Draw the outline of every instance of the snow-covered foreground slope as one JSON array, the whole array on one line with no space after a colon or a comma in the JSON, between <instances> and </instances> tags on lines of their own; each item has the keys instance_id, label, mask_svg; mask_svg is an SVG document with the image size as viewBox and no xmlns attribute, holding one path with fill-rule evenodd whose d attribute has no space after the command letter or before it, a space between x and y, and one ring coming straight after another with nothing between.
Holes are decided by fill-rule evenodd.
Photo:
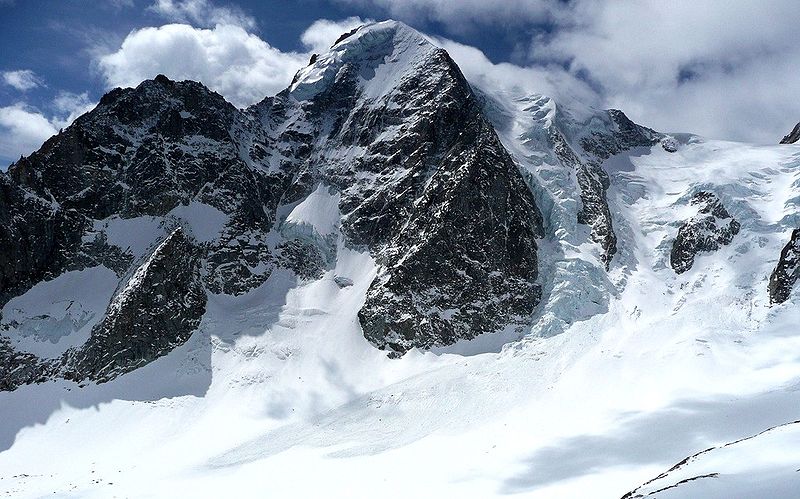
<instances>
[{"instance_id":1,"label":"snow-covered foreground slope","mask_svg":"<svg viewBox=\"0 0 800 499\"><path fill-rule=\"evenodd\" d=\"M800 420L770 428L757 434L717 447L706 449L683 460L662 474L626 495L624 499L646 497L679 498L702 497L794 497L800 488L800 476L796 465L800 460Z\"/></svg>"},{"instance_id":2,"label":"snow-covered foreground slope","mask_svg":"<svg viewBox=\"0 0 800 499\"><path fill-rule=\"evenodd\" d=\"M392 360L365 340L356 317L378 268L369 254L345 247L338 224L316 208L330 210L331 197L320 191L292 212L294 223L338 240L335 266L317 280L299 281L290 271L276 270L263 284L238 297L211 294L200 329L187 343L148 365L105 384L83 386L60 380L0 393L0 492L10 497L69 496L94 497L258 496L293 497L620 497L697 451L732 442L798 419L800 404L800 312L797 293L785 303L770 307L766 283L792 228L796 228L800 147L760 147L678 136L673 154L658 145L615 155L602 165L611 177L608 198L619 246L608 276L585 228L564 226L575 194L553 164L534 169L543 180L538 194L547 226L556 228L541 243L551 256L542 263L543 279L554 277L533 334L500 346L517 335L488 335L455 346L436 353L414 351ZM690 476L717 473L713 479L658 493L658 497L735 497L742 481L760 484L760 497L791 497L797 481L787 470L799 468L796 429L788 425L697 459L695 466L661 480L667 486ZM689 200L699 190L714 192L743 227L730 244L697 256L690 270L678 275L669 267L670 248L681 224L696 214ZM516 125L499 134L522 168L528 168L525 105L509 99ZM574 297L552 306L560 292ZM644 491L658 490L654 481Z\"/></svg>"}]
</instances>

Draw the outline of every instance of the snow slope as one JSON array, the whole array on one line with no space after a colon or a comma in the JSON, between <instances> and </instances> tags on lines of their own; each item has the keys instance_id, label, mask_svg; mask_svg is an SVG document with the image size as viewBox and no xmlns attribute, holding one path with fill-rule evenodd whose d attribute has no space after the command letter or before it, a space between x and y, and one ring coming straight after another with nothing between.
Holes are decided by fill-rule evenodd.
<instances>
[{"instance_id":1,"label":"snow slope","mask_svg":"<svg viewBox=\"0 0 800 499\"><path fill-rule=\"evenodd\" d=\"M625 498L656 497L670 498L711 497L719 498L740 497L792 497L800 488L800 478L796 466L800 459L800 421L793 421L724 445L707 449L685 459L666 472L626 495Z\"/></svg>"},{"instance_id":2,"label":"snow slope","mask_svg":"<svg viewBox=\"0 0 800 499\"><path fill-rule=\"evenodd\" d=\"M8 496L75 495L85 497L199 495L373 497L377 492L392 497L494 496L557 497L618 497L695 451L726 443L796 419L800 398L800 342L796 299L770 309L765 298L766 280L788 228L800 151L793 147L758 147L688 138L673 156L659 148L615 159L629 165L613 177L615 214L631 226L625 252L630 263L613 271L628 274L620 294L608 302L608 311L571 324L564 334L551 337L530 336L498 352L469 356L413 352L395 361L366 344L355 315L376 269L368 255L340 246L335 268L318 281L299 283L288 273L271 276L267 283L242 297L212 296L200 334L166 357L108 384L78 388L67 382L51 382L0 394L1 490ZM713 187L745 222L740 239L720 253L701 258L693 270L676 277L666 265L664 241L675 234L687 193L699 186ZM333 282L334 275L350 277L355 285L341 288ZM770 448L791 443L792 433L778 439ZM788 453L777 460L789 466L796 457Z\"/></svg>"},{"instance_id":3,"label":"snow slope","mask_svg":"<svg viewBox=\"0 0 800 499\"><path fill-rule=\"evenodd\" d=\"M793 497L798 463L796 423L800 401L800 348L798 296L770 308L766 284L792 228L799 226L800 146L751 146L674 133L674 153L657 144L613 156L602 165L610 175L609 203L619 244L608 273L586 228L574 220L580 205L573 173L547 155L537 134L550 123L579 135L605 124L592 118L592 110L575 111L559 123L555 103L541 96L493 95L500 104L495 121L501 140L527 175L545 219L541 272L545 295L536 322L526 334L490 335L438 352L413 351L392 360L365 340L356 317L379 267L366 251L346 245L339 229L338 196L321 184L307 198L288 208L280 230L300 232L336 246L334 263L318 280L300 280L288 270L275 270L263 284L238 297L211 293L201 327L186 344L142 368L101 385L53 381L0 393L0 494L9 497L421 497L619 498L693 453L770 430L757 437L712 451L640 490L648 493L696 475L719 473L713 480L696 480L656 497L731 496L746 480L763 497ZM713 191L742 226L731 245L698 257L690 270L677 276L669 265L670 246L682 222L695 214L689 200L699 190ZM104 220L108 237L142 255L164 227L142 216L134 221ZM171 213L200 238L212 238L226 221L208 206L193 203ZM326 70L302 72L292 91L300 98L330 77ZM16 301L57 293L58 279L39 285ZM83 307L105 306L113 291L98 288ZM319 67L337 67L337 50L321 57ZM148 241L133 238L126 224L137 224ZM4 320L13 316L13 299L4 308ZM336 277L353 281L349 287L337 284Z\"/></svg>"}]
</instances>

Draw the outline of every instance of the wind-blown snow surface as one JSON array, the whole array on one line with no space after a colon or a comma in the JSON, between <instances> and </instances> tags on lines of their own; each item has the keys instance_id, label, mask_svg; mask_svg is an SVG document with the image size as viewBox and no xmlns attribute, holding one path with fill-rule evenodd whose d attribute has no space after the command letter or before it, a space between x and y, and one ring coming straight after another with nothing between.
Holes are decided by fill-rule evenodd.
<instances>
[{"instance_id":1,"label":"wind-blown snow surface","mask_svg":"<svg viewBox=\"0 0 800 499\"><path fill-rule=\"evenodd\" d=\"M678 151L670 155L659 146L612 158L610 200L622 247L607 282L591 276L600 265L591 251L564 243L564 259L542 264L590 269L587 274L562 272L557 287L581 290L586 299L612 289L612 295L592 313L576 310L561 334L549 337L531 336L507 345L501 352L468 356L412 352L394 361L369 345L360 332L356 315L377 268L369 256L344 246L336 224L316 209L332 210L331 196L322 188L296 209L296 220L339 238L336 266L318 281L298 283L290 273L277 270L264 285L241 297L211 296L201 330L185 345L145 367L106 384L82 387L62 380L0 393L0 492L11 497L68 496L208 497L231 496L322 497L620 497L694 452L733 441L797 419L800 402L800 342L797 297L770 309L766 282L792 227L797 227L799 147L758 147L678 136ZM696 189L712 189L743 226L731 245L697 259L692 270L678 276L668 267L669 244L689 210L688 200ZM731 466L713 466L715 488L674 488L668 497L732 497L741 481L725 479ZM741 459L796 442L796 432L771 435L769 445L748 450ZM504 132L503 139L525 168L519 130ZM572 203L553 181L547 193L557 206ZM784 453L781 466L800 468L796 454ZM353 286L339 288L335 276L351 278ZM554 208L546 215L552 227L560 221ZM763 493L787 491L781 481Z\"/></svg>"}]
</instances>

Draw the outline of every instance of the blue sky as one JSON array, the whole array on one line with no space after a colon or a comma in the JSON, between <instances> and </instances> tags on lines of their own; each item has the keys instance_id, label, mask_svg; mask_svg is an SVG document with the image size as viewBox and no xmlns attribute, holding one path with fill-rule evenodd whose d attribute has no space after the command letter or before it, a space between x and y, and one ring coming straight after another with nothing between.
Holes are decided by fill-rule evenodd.
<instances>
[{"instance_id":1,"label":"blue sky","mask_svg":"<svg viewBox=\"0 0 800 499\"><path fill-rule=\"evenodd\" d=\"M574 99L593 106L621 108L635 120L663 131L686 131L735 140L775 142L800 118L800 45L796 41L800 15L795 1L731 1L675 0L667 6L656 0L301 0L295 1L147 0L0 0L0 121L0 166L36 149L46 137L89 108L111 87L132 85L161 71L171 77L199 79L242 107L282 88L313 51L323 50L338 33L366 20L396 18L431 36L451 53L468 77L551 95L566 103Z\"/></svg>"}]
</instances>

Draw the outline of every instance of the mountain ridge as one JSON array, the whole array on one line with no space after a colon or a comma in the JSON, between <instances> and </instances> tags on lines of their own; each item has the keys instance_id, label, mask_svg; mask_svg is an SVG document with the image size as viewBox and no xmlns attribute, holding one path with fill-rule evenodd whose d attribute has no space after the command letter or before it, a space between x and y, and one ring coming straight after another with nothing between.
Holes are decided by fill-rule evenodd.
<instances>
[{"instance_id":1,"label":"mountain ridge","mask_svg":"<svg viewBox=\"0 0 800 499\"><path fill-rule=\"evenodd\" d=\"M76 226L58 239L65 261L45 261L43 272L56 276L66 270L81 270L92 261L112 266L105 257L123 265L141 257L109 243L105 229L89 229L101 220L167 216L197 202L223 214L215 238L199 242L201 275L209 292L239 295L261 285L275 268L287 268L304 278L318 277L335 255L336 241L292 236L277 212L296 204L323 183L341 192L342 230L350 244L366 245L385 266L384 276L376 281L359 316L367 337L378 346L401 354L415 346L429 348L503 328L510 321L527 322L538 300L536 238L542 236L541 215L512 161L485 120L464 78L451 58L405 25L390 21L365 27L335 45L332 53L310 64L286 91L241 112L197 82L174 82L161 75L132 89L110 91L95 108L32 155L12 165L8 174L20 187L54 203L57 213L70 213ZM396 80L375 77L387 57L401 66ZM486 220L486 225L469 228L472 233L444 232L451 226L467 228L467 216ZM447 293L432 292L438 284L449 286ZM184 228L193 239L196 220ZM492 213L494 202L504 203L501 213ZM468 133L447 128L459 122ZM502 224L509 224L505 233L492 235ZM483 308L492 300L499 300L489 313ZM462 245L456 253L446 248L454 243ZM142 354L146 362L162 353ZM384 125L363 126L379 118ZM434 220L414 214L438 214ZM315 88L298 94L304 84ZM89 252L89 263L77 256ZM411 194L396 196L398 188Z\"/></svg>"},{"instance_id":2,"label":"mountain ridge","mask_svg":"<svg viewBox=\"0 0 800 499\"><path fill-rule=\"evenodd\" d=\"M794 487L794 453L772 453L762 461L746 455L794 442L799 370L797 300L800 154L794 145L752 145L656 131L634 123L621 113L469 81L448 54L400 23L385 22L358 28L311 61L289 88L246 109L237 109L199 83L156 77L133 89L111 90L98 106L0 178L0 288L0 494L40 496L61 492L89 496L227 495L265 489L276 496L373 496L377 489L408 497L580 496L619 497L684 457L711 446L718 449L634 492L685 495L710 485L717 497L731 497L746 482L776 492L767 463ZM769 428L779 428L738 444L718 447ZM314 468L314 480L297 480L297 470Z\"/></svg>"},{"instance_id":3,"label":"mountain ridge","mask_svg":"<svg viewBox=\"0 0 800 499\"><path fill-rule=\"evenodd\" d=\"M197 241L200 275L207 292L240 295L265 283L275 269L286 268L302 279L320 278L336 259L337 237L291 228L306 221L291 222L295 205L324 186L336 193L341 222L333 223L348 245L365 246L382 266L358 315L367 340L397 356L413 348L443 347L486 333L514 330L519 337L536 319L544 285L557 289L563 284L542 282L536 250L546 231L538 203L553 205L551 186L535 172L543 162L558 165L574 187L570 209L556 217L577 217L561 230L578 235L581 224L591 229L585 242L599 246L598 262L607 273L617 250L617 232L608 199L609 177L604 163L623 152L660 144L670 154L679 148L675 138L632 123L621 111L581 110L579 119L544 96L523 100L520 118L512 118L493 97L473 90L447 53L404 24L390 21L358 27L300 70L288 89L240 111L198 82L174 82L162 74L131 89L114 89L103 97L97 107L49 141L40 150L12 165L5 177L54 212L36 211L27 218L67 228L53 232L43 248L60 256L38 255L31 244L28 270L5 272L4 302L25 291L42 279L100 264L122 275L134 260L145 257L109 243L105 229L96 230L98 220L168 217L192 239L206 221L193 220L182 206L198 206L218 219L205 240ZM588 281L567 284L575 290L601 288L598 307L587 315L555 313L549 335L603 310L619 288L592 270ZM528 119L536 123L517 148L513 136L502 140L494 131L507 129L504 119ZM675 243L690 267L695 254L719 247L716 242L681 242L681 231ZM557 310L574 298L565 288L548 294L544 309ZM5 249L11 255L21 246L7 239ZM169 350L143 356L146 364ZM165 236L150 236L151 247Z\"/></svg>"}]
</instances>

